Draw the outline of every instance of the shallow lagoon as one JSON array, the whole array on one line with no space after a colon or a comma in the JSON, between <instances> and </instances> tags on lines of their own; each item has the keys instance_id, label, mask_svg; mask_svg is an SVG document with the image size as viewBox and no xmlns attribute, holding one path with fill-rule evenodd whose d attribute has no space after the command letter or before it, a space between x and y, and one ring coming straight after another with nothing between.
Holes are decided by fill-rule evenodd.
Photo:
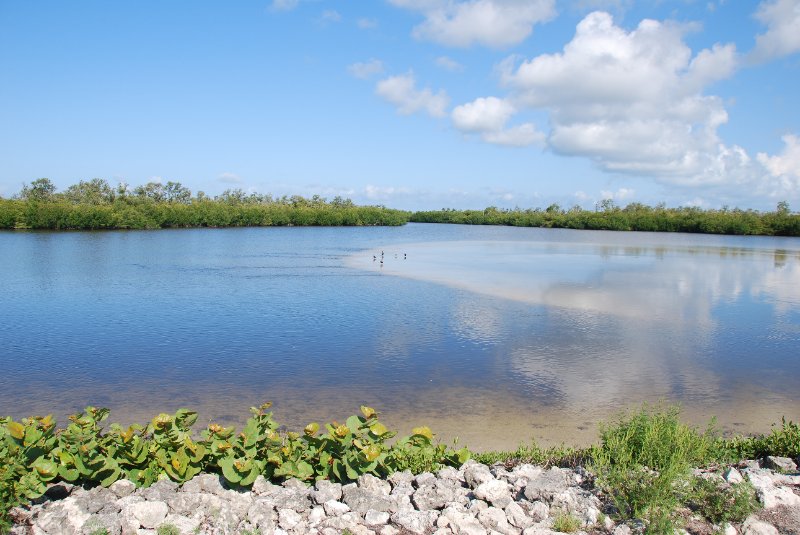
<instances>
[{"instance_id":1,"label":"shallow lagoon","mask_svg":"<svg viewBox=\"0 0 800 535\"><path fill-rule=\"evenodd\" d=\"M680 401L688 418L702 425L714 414L726 430L764 431L783 414L798 420L800 400L800 239L577 231L546 229L411 224L392 228L279 228L205 229L85 233L0 233L0 367L0 413L17 417L56 410L59 418L88 404L109 406L114 421L145 421L158 412L186 406L200 410L202 418L241 423L251 405L272 399L277 419L295 428L313 420L342 419L365 403L380 409L387 423L405 430L427 423L446 440L458 435L470 447L509 447L533 437L542 442L587 442L595 438L594 422L645 401Z\"/></svg>"}]
</instances>

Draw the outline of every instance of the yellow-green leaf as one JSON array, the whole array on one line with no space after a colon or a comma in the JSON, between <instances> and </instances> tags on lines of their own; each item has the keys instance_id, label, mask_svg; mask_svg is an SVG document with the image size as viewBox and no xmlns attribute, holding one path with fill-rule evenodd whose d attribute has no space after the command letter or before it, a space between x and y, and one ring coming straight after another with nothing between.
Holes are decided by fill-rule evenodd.
<instances>
[{"instance_id":1,"label":"yellow-green leaf","mask_svg":"<svg viewBox=\"0 0 800 535\"><path fill-rule=\"evenodd\" d=\"M8 423L8 429L12 437L18 440L22 440L24 436L25 430L24 426L17 422L12 421Z\"/></svg>"},{"instance_id":2,"label":"yellow-green leaf","mask_svg":"<svg viewBox=\"0 0 800 535\"><path fill-rule=\"evenodd\" d=\"M412 429L412 435L420 435L432 440L433 434L430 428L426 426L418 427Z\"/></svg>"},{"instance_id":3,"label":"yellow-green leaf","mask_svg":"<svg viewBox=\"0 0 800 535\"><path fill-rule=\"evenodd\" d=\"M387 433L388 429L380 422L376 422L370 426L370 431L375 435L379 437Z\"/></svg>"}]
</instances>

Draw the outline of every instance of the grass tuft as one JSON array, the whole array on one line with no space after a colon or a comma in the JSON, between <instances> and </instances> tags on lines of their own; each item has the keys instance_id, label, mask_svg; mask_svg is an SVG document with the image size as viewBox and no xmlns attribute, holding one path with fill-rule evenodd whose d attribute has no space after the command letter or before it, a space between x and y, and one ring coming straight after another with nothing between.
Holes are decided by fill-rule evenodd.
<instances>
[{"instance_id":1,"label":"grass tuft","mask_svg":"<svg viewBox=\"0 0 800 535\"><path fill-rule=\"evenodd\" d=\"M565 512L561 512L554 518L553 527L554 531L565 533L573 533L578 531L581 526L580 520L571 514Z\"/></svg>"}]
</instances>

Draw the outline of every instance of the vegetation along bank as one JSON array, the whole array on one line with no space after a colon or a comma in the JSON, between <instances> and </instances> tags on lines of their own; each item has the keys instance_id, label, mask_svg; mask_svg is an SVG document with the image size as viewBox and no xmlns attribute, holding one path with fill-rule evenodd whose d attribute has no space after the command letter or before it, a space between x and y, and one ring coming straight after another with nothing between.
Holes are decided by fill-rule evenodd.
<instances>
[{"instance_id":1,"label":"vegetation along bank","mask_svg":"<svg viewBox=\"0 0 800 535\"><path fill-rule=\"evenodd\" d=\"M628 535L633 532L672 533L681 527L691 532L796 533L800 526L800 477L796 463L800 454L800 425L785 421L766 436L722 438L711 427L703 433L680 422L677 407L646 407L600 426L599 443L586 449L521 447L517 451L474 454L435 443L431 430L421 426L400 440L379 421L377 412L367 406L343 423L309 424L300 433L281 431L267 404L254 408L242 431L211 424L199 434L191 431L197 415L187 410L156 416L147 426L101 426L109 411L91 407L71 417L68 427L58 430L52 418L0 419L0 528L18 533L134 533L143 528L160 533L312 533L519 533L586 532Z\"/></svg>"},{"instance_id":2,"label":"vegetation along bank","mask_svg":"<svg viewBox=\"0 0 800 535\"><path fill-rule=\"evenodd\" d=\"M800 236L800 214L793 213L786 202L779 202L774 212L723 208L705 210L694 207L668 208L662 205L651 207L636 202L620 208L609 199L599 203L595 210L585 210L578 206L566 210L554 203L545 209L501 209L490 207L483 210L444 210L411 212L378 206L357 206L351 200L337 197L330 201L317 195L309 199L299 196L276 197L230 189L212 198L199 191L196 195L177 182L158 183L153 182L131 189L125 183L112 188L104 179L83 180L59 193L49 179L43 178L34 181L11 199L0 198L0 229L86 230L105 229L142 229L196 227L401 225L410 222L517 226L597 230L670 232L748 235Z\"/></svg>"}]
</instances>

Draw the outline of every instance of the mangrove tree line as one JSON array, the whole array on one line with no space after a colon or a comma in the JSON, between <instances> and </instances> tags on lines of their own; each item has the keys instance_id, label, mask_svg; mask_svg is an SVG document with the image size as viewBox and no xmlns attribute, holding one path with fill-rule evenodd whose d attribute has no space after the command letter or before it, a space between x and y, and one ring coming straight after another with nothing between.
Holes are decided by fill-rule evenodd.
<instances>
[{"instance_id":1,"label":"mangrove tree line","mask_svg":"<svg viewBox=\"0 0 800 535\"><path fill-rule=\"evenodd\" d=\"M411 222L493 225L601 230L704 233L713 234L795 236L800 236L800 215L791 213L787 202L778 203L776 210L772 212L723 208L718 210L693 207L668 208L663 205L652 207L633 202L622 208L609 201L604 201L594 210L586 210L577 206L565 211L556 203L544 209L501 209L490 207L483 210L447 210L415 212L410 218Z\"/></svg>"},{"instance_id":2,"label":"mangrove tree line","mask_svg":"<svg viewBox=\"0 0 800 535\"><path fill-rule=\"evenodd\" d=\"M299 196L274 198L270 195L247 193L239 189L226 191L213 199L198 191L197 196L178 182L152 182L130 189L125 183L112 188L104 179L81 181L59 193L49 179L41 178L23 187L22 191L12 199L0 199L0 229L144 229L189 227L306 226L402 225L408 221L409 213L380 206L357 206L350 200L337 197L330 201L316 195L309 199Z\"/></svg>"},{"instance_id":3,"label":"mangrove tree line","mask_svg":"<svg viewBox=\"0 0 800 535\"><path fill-rule=\"evenodd\" d=\"M634 202L622 208L609 199L602 201L593 211L576 206L566 210L555 203L544 209L504 209L489 207L483 210L462 210L450 209L410 212L378 206L357 206L351 201L337 196L330 201L317 195L307 198L295 195L279 197L230 189L212 198L201 192L195 194L178 182L152 182L132 188L123 183L113 188L103 179L83 180L60 193L49 179L40 177L10 199L0 198L0 229L144 229L185 227L402 225L406 222L517 226L595 230L669 232L748 235L800 236L800 215L791 211L787 202L780 202L774 211L764 212L734 208L706 209L695 207L669 208L662 204L654 207Z\"/></svg>"}]
</instances>

